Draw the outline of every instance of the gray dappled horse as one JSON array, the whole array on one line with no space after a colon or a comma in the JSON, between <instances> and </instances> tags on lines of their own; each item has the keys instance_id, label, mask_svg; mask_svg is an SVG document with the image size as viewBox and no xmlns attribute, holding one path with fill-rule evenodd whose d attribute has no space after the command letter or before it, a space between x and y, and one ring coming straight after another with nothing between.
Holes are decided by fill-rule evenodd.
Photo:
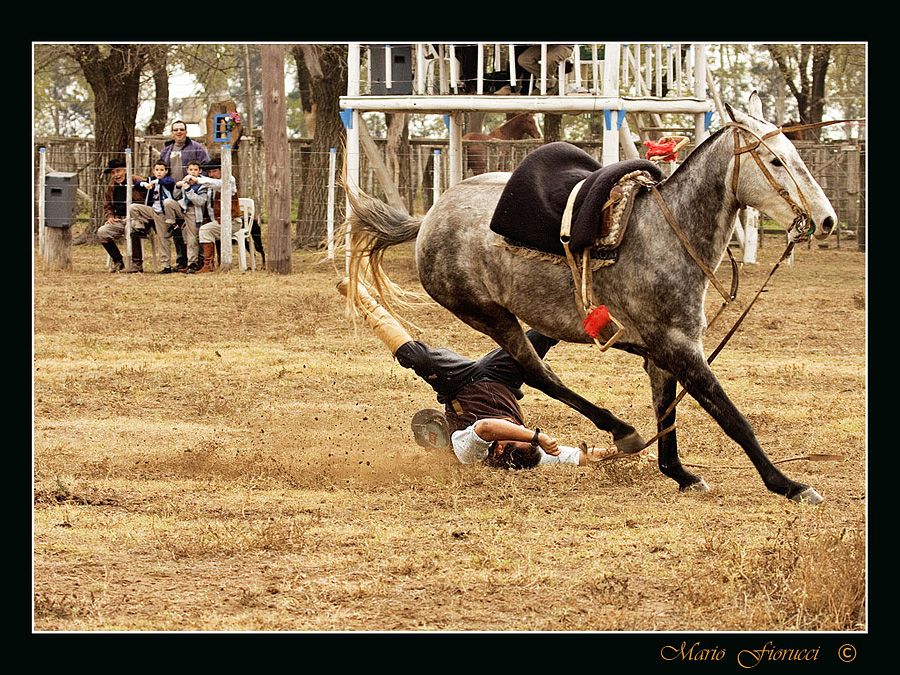
<instances>
[{"instance_id":1,"label":"gray dappled horse","mask_svg":"<svg viewBox=\"0 0 900 675\"><path fill-rule=\"evenodd\" d=\"M551 337L574 343L590 343L572 295L573 276L567 266L523 257L494 244L498 236L488 228L509 174L496 172L466 179L445 192L424 217L413 218L363 194L351 197L351 274L369 276L387 305L400 289L386 277L382 265L385 248L416 239L416 266L422 286L431 297L469 325L493 338L523 366L526 383L582 413L601 429L611 433L618 450L631 454L647 445L632 425L571 391L535 353L518 320ZM703 337L707 325L704 306L709 280L666 222L657 201L645 192L635 198L626 236L620 245L617 263L593 271L593 293L625 327L614 347L644 356L644 367L650 379L658 430L673 426L676 410L666 412L675 398L677 381L745 451L768 489L798 502L820 503L823 499L815 489L788 478L767 458L750 424L726 394L704 356ZM725 254L740 206L752 206L784 225L792 241L827 237L837 221L833 208L789 140L775 126L763 120L761 102L754 91L747 114L726 107L732 120L698 146L672 175L656 187L705 265L714 270ZM708 491L707 482L681 465L675 430L658 439L658 462L661 472L675 480L682 491Z\"/></svg>"}]
</instances>

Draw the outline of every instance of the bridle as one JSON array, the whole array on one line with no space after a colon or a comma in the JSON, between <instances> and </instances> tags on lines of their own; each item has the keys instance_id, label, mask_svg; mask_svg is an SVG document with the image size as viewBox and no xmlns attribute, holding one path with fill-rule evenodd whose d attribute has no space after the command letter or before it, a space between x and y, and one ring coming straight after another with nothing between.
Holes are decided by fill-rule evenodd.
<instances>
[{"instance_id":1,"label":"bridle","mask_svg":"<svg viewBox=\"0 0 900 675\"><path fill-rule=\"evenodd\" d=\"M776 128L760 136L755 131L737 122L730 122L724 126L734 128L734 169L732 175L731 190L740 205L740 200L737 196L737 184L740 167L740 155L749 153L777 194L786 201L796 216L787 232L788 240L786 248L754 296L734 324L707 358L707 363L711 364L740 326L778 268L790 255L796 243L807 240L815 230L815 225L810 223L810 208L807 200L789 167L779 155L768 146L766 140L787 131L815 128L853 120L832 121ZM655 186L649 187L661 211L690 255L724 298L724 302L717 313L707 325L707 329L713 324L728 304L736 298L737 288L737 265L731 253L730 248L726 247L732 266L732 287L730 293L726 293L713 272L699 257ZM791 197L789 192L777 182L757 152L760 145L769 150L782 164L796 187L802 206L798 205ZM683 387L666 410L657 420L658 433L645 443L643 450L676 428L676 423L662 429L661 422L671 413L687 392ZM744 146L744 132L756 139Z\"/></svg>"},{"instance_id":2,"label":"bridle","mask_svg":"<svg viewBox=\"0 0 900 675\"><path fill-rule=\"evenodd\" d=\"M785 200L795 215L795 219L787 230L787 235L790 242L795 243L807 240L816 229L811 220L809 203L787 163L768 145L767 140L783 133L784 128L779 127L766 133L761 136L746 126L736 122L730 122L724 126L733 128L734 152L734 162L731 185L731 190L739 204L743 205L737 193L741 162L740 155L749 153L771 186L780 197ZM777 182L759 155L758 148L764 146L780 162L797 189L797 193L802 204L798 205L791 197L789 191ZM755 138L743 146L745 133Z\"/></svg>"},{"instance_id":3,"label":"bridle","mask_svg":"<svg viewBox=\"0 0 900 675\"><path fill-rule=\"evenodd\" d=\"M768 145L766 141L783 133L825 127L833 124L850 122L859 120L834 120L822 122L778 127L761 136L747 126L734 121L727 123L724 128L733 128L734 150L734 166L732 174L731 190L735 198L742 207L744 206L738 197L737 190L741 163L740 158L741 154L749 153L771 186L780 197L785 200L795 215L795 218L787 230L788 241L792 244L808 240L815 231L815 224L811 222L811 209L804 193L790 168L783 158ZM758 150L760 146L765 147L780 162L796 188L801 204L799 205L792 199L789 192L777 182L759 155ZM745 133L753 138L744 145Z\"/></svg>"}]
</instances>

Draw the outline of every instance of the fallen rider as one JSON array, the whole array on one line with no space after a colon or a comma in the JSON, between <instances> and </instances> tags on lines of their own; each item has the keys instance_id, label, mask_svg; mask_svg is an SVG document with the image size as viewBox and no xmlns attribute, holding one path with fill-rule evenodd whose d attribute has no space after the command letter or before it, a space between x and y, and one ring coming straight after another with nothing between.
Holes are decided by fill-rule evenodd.
<instances>
[{"instance_id":1,"label":"fallen rider","mask_svg":"<svg viewBox=\"0 0 900 675\"><path fill-rule=\"evenodd\" d=\"M459 461L464 464L483 462L492 466L517 469L552 464L586 465L618 454L614 447L609 449L565 446L543 431L525 426L523 412L517 401L522 398L523 375L519 365L506 351L498 348L477 360L468 359L446 348L435 349L413 339L394 317L371 296L362 285L358 285L358 305L374 333L388 348L401 366L411 369L435 390L438 402L444 404L446 411L422 410L413 417L413 431L418 445L430 448L452 448ZM529 329L527 335L541 359L558 341ZM346 297L349 281L345 279L338 284L338 291Z\"/></svg>"}]
</instances>

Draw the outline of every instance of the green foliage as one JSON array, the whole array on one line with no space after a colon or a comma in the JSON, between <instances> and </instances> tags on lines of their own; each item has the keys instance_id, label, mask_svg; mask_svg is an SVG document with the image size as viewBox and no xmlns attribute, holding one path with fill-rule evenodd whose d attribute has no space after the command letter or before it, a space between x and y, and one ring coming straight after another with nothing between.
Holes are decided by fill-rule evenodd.
<instances>
[{"instance_id":1,"label":"green foliage","mask_svg":"<svg viewBox=\"0 0 900 675\"><path fill-rule=\"evenodd\" d=\"M93 101L91 92L85 81L78 65L68 54L62 45L36 45L34 57L35 67L33 84L34 90L33 127L36 135L67 136L83 136L92 133L93 123Z\"/></svg>"}]
</instances>

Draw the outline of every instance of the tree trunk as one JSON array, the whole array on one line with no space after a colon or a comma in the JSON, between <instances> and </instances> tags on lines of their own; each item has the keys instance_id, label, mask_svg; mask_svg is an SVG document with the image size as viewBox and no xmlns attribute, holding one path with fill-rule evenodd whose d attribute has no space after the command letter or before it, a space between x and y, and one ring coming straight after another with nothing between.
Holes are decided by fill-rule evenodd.
<instances>
[{"instance_id":1,"label":"tree trunk","mask_svg":"<svg viewBox=\"0 0 900 675\"><path fill-rule=\"evenodd\" d=\"M44 254L44 269L65 270L72 270L71 246L72 242L71 227L48 227L45 229Z\"/></svg>"},{"instance_id":2,"label":"tree trunk","mask_svg":"<svg viewBox=\"0 0 900 675\"><path fill-rule=\"evenodd\" d=\"M297 73L297 89L300 95L301 108L305 115L306 135L310 137L315 137L315 120L316 110L313 104L311 84L312 79L309 70L306 65L304 55L304 50L301 45L297 45L292 48L292 53L296 61Z\"/></svg>"},{"instance_id":3,"label":"tree trunk","mask_svg":"<svg viewBox=\"0 0 900 675\"><path fill-rule=\"evenodd\" d=\"M387 135L385 159L394 184L397 188L406 206L406 211L412 214L412 196L410 170L410 153L408 115L404 113L386 113Z\"/></svg>"},{"instance_id":4,"label":"tree trunk","mask_svg":"<svg viewBox=\"0 0 900 675\"><path fill-rule=\"evenodd\" d=\"M789 90L796 100L801 124L822 122L825 99L825 82L831 54L831 45L823 44L812 45L802 44L798 53L793 45L770 45L766 46L777 65ZM803 140L818 140L820 133L819 129L802 131ZM792 69L788 58L790 54L797 58L797 69ZM810 69L810 59L812 64Z\"/></svg>"},{"instance_id":5,"label":"tree trunk","mask_svg":"<svg viewBox=\"0 0 900 675\"><path fill-rule=\"evenodd\" d=\"M267 260L267 268L277 273L286 274L291 272L290 215L291 196L290 185L290 154L286 131L287 127L284 82L284 49L282 45L272 44L261 44L263 96L264 105L263 116L263 135L266 152L266 171L269 254Z\"/></svg>"},{"instance_id":6,"label":"tree trunk","mask_svg":"<svg viewBox=\"0 0 900 675\"><path fill-rule=\"evenodd\" d=\"M337 162L339 168L342 164L342 152L345 142L345 132L340 116L339 97L347 93L347 46L338 44L321 45L302 45L306 66L311 76L312 105L316 107L316 122L311 151L303 173L295 246L302 248L317 248L325 244L328 200L328 169L330 148L336 148L338 153ZM343 220L343 197L335 195L335 223Z\"/></svg>"},{"instance_id":7,"label":"tree trunk","mask_svg":"<svg viewBox=\"0 0 900 675\"><path fill-rule=\"evenodd\" d=\"M245 44L243 47L243 61L244 69L245 91L246 119L246 126L250 135L253 136L253 129L255 125L254 112L253 91L251 75L250 63L249 46Z\"/></svg>"},{"instance_id":8,"label":"tree trunk","mask_svg":"<svg viewBox=\"0 0 900 675\"><path fill-rule=\"evenodd\" d=\"M154 111L145 133L148 135L156 135L161 134L165 131L169 113L169 83L167 67L167 54L164 52L161 59L154 65L153 76L155 88L155 106Z\"/></svg>"},{"instance_id":9,"label":"tree trunk","mask_svg":"<svg viewBox=\"0 0 900 675\"><path fill-rule=\"evenodd\" d=\"M544 113L544 142L548 143L561 140L561 127L562 115L558 113Z\"/></svg>"},{"instance_id":10,"label":"tree trunk","mask_svg":"<svg viewBox=\"0 0 900 675\"><path fill-rule=\"evenodd\" d=\"M124 149L134 147L134 129L138 104L140 76L148 55L157 47L150 45L109 45L108 51L99 45L87 44L77 44L71 46L71 55L79 64L94 96L94 148L96 164L94 168L92 215L89 223L74 243L96 243L96 230L104 222L103 201L108 177L103 172L112 157L124 159Z\"/></svg>"}]
</instances>

